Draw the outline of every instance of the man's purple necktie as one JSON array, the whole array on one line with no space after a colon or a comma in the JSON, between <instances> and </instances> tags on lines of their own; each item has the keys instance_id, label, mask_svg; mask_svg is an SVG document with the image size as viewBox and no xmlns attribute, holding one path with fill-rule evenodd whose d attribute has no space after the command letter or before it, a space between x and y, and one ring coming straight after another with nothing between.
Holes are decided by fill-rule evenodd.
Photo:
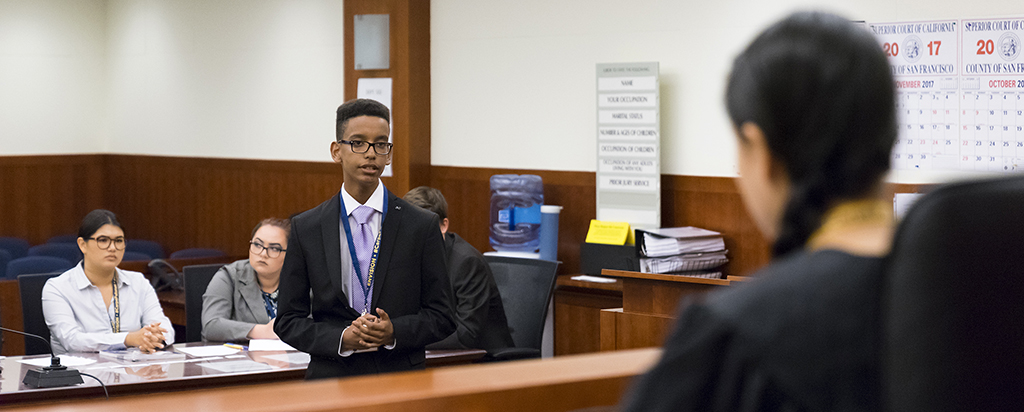
<instances>
[{"instance_id":1,"label":"man's purple necktie","mask_svg":"<svg viewBox=\"0 0 1024 412\"><path fill-rule=\"evenodd\" d=\"M353 272L353 277L356 278L353 283L359 285L360 288L356 294L357 298L355 299L357 309L362 308L362 312L365 313L369 311L369 305L372 300L372 286L371 284L370 292L366 299L366 305L364 308L363 297L363 291L368 280L370 261L374 244L376 239L372 234L370 226L370 220L376 211L370 207L362 205L353 210L352 215L358 224L358 228L353 228L353 240L358 262L353 262L353 265L359 264L360 271L362 278L361 282Z\"/></svg>"}]
</instances>

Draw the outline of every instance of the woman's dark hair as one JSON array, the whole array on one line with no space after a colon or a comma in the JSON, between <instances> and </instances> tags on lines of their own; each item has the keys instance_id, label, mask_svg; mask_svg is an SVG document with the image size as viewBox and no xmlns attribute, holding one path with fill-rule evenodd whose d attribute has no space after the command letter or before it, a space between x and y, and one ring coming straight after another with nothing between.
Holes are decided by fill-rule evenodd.
<instances>
[{"instance_id":1,"label":"woman's dark hair","mask_svg":"<svg viewBox=\"0 0 1024 412\"><path fill-rule=\"evenodd\" d=\"M97 209L88 213L84 218L78 232L78 237L87 239L91 237L103 226L109 224L123 229L116 216L113 212L102 209Z\"/></svg>"},{"instance_id":2,"label":"woman's dark hair","mask_svg":"<svg viewBox=\"0 0 1024 412\"><path fill-rule=\"evenodd\" d=\"M839 201L854 199L868 195L877 185L890 166L890 156L897 134L894 84L887 59L875 37L867 30L835 15L805 12L793 14L764 31L736 58L727 84L726 105L732 122L737 128L750 121L762 129L772 156L783 164L790 179L791 192L773 248L774 255L779 256L803 246L810 235L820 226L823 214Z\"/></svg>"},{"instance_id":3,"label":"woman's dark hair","mask_svg":"<svg viewBox=\"0 0 1024 412\"><path fill-rule=\"evenodd\" d=\"M286 237L290 235L290 229L291 225L289 219L273 218L267 218L262 220L254 227L250 236L250 240L254 237L259 228L265 225L274 226L282 229L285 233Z\"/></svg>"}]
</instances>

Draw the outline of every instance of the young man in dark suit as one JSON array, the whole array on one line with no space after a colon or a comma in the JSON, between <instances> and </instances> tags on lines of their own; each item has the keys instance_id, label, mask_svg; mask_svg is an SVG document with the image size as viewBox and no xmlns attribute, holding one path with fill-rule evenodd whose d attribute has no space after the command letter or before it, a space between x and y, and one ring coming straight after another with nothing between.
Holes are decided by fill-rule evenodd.
<instances>
[{"instance_id":1,"label":"young man in dark suit","mask_svg":"<svg viewBox=\"0 0 1024 412\"><path fill-rule=\"evenodd\" d=\"M457 331L441 341L427 346L432 349L457 349L470 348L485 349L490 353L515 346L510 334L500 294L489 266L480 252L456 234L448 231L449 221L447 217L448 205L440 190L424 186L411 189L403 198L410 203L437 214L440 220L440 230L444 238L447 265L457 324Z\"/></svg>"},{"instance_id":2,"label":"young man in dark suit","mask_svg":"<svg viewBox=\"0 0 1024 412\"><path fill-rule=\"evenodd\" d=\"M386 190L379 176L392 159L388 109L377 101L357 98L338 107L336 125L337 141L331 143L332 159L341 165L344 178L342 190L331 199L312 209L292 217L292 228L281 275L278 316L274 330L283 341L312 356L306 375L307 380L425 368L425 346L446 337L455 330L442 239L438 231L439 219L433 214L413 206Z\"/></svg>"}]
</instances>

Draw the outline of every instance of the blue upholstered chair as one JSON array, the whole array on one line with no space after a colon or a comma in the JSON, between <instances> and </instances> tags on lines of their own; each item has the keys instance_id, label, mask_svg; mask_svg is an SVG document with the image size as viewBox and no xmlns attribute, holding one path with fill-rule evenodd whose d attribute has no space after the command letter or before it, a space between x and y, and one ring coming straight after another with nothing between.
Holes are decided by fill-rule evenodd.
<instances>
[{"instance_id":1,"label":"blue upholstered chair","mask_svg":"<svg viewBox=\"0 0 1024 412\"><path fill-rule=\"evenodd\" d=\"M6 279L6 266L12 259L11 255L8 251L4 249L0 249L0 280Z\"/></svg>"},{"instance_id":2,"label":"blue upholstered chair","mask_svg":"<svg viewBox=\"0 0 1024 412\"><path fill-rule=\"evenodd\" d=\"M28 252L28 256L49 256L62 258L75 263L79 262L82 258L82 254L77 243L49 243L31 247Z\"/></svg>"},{"instance_id":3,"label":"blue upholstered chair","mask_svg":"<svg viewBox=\"0 0 1024 412\"><path fill-rule=\"evenodd\" d=\"M24 239L15 237L0 237L0 249L5 249L11 254L11 258L15 259L26 256L30 245L28 241Z\"/></svg>"},{"instance_id":4,"label":"blue upholstered chair","mask_svg":"<svg viewBox=\"0 0 1024 412\"><path fill-rule=\"evenodd\" d=\"M36 274L45 273L62 272L74 266L74 263L62 258L49 256L26 256L28 257L18 258L11 261L7 264L6 275L7 279L14 279L23 274Z\"/></svg>"},{"instance_id":5,"label":"blue upholstered chair","mask_svg":"<svg viewBox=\"0 0 1024 412\"><path fill-rule=\"evenodd\" d=\"M174 252L170 255L170 259L188 259L212 257L219 257L227 255L222 251L217 249L201 248L192 248L188 249L185 249Z\"/></svg>"},{"instance_id":6,"label":"blue upholstered chair","mask_svg":"<svg viewBox=\"0 0 1024 412\"><path fill-rule=\"evenodd\" d=\"M126 244L126 252L131 252L142 253L148 255L150 259L161 259L165 258L164 250L160 244L154 241L135 239L129 239Z\"/></svg>"},{"instance_id":7,"label":"blue upholstered chair","mask_svg":"<svg viewBox=\"0 0 1024 412\"><path fill-rule=\"evenodd\" d=\"M148 261L152 260L152 257L144 253L128 251L127 250L124 254L122 261Z\"/></svg>"}]
</instances>

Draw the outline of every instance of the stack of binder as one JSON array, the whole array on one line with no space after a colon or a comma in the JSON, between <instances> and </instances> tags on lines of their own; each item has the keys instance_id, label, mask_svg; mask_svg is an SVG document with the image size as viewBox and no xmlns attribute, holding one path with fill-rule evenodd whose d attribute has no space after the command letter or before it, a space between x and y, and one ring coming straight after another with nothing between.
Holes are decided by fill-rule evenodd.
<instances>
[{"instance_id":1,"label":"stack of binder","mask_svg":"<svg viewBox=\"0 0 1024 412\"><path fill-rule=\"evenodd\" d=\"M636 229L635 237L640 269L640 272L692 276L706 278L724 278L720 268L728 262L724 241L721 233L696 227L680 227L651 230Z\"/></svg>"}]
</instances>

